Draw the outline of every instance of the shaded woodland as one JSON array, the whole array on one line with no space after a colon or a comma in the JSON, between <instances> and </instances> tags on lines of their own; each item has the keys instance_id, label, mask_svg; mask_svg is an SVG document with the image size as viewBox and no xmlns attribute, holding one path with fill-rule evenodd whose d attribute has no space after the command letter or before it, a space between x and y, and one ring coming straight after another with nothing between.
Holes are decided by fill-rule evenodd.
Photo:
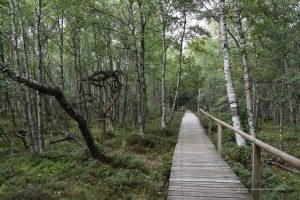
<instances>
[{"instance_id":1,"label":"shaded woodland","mask_svg":"<svg viewBox=\"0 0 300 200\"><path fill-rule=\"evenodd\" d=\"M62 198L89 199L165 199L173 151L178 133L180 121L185 109L197 112L200 108L214 114L235 127L263 140L296 157L300 157L300 55L300 3L295 0L268 0L264 1L228 0L111 0L107 1L89 0L2 0L0 6L0 159L5 161L0 166L0 198L15 199L22 197L26 199L58 199ZM234 164L234 168L247 187L249 163L242 159L250 157L248 146L243 138L236 134L227 137L228 148L224 150L225 159ZM299 194L299 177L295 171L287 175L270 169L269 174L280 177L273 180L267 179L267 183L279 183L285 177L293 177L296 181L283 184L278 193L274 192L273 199L278 199L287 192L292 191L286 198L293 198ZM63 179L64 170L69 171L70 180L53 181ZM265 164L275 163L284 164L269 157ZM94 190L95 182L103 182ZM235 164L238 159L245 163ZM98 194L103 197L92 196Z\"/></svg>"}]
</instances>

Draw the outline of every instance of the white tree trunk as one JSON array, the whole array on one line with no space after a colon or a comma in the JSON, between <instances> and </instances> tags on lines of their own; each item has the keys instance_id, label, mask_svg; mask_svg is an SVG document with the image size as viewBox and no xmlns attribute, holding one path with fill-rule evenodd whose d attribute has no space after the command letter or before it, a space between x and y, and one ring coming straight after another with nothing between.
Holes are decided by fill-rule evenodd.
<instances>
[{"instance_id":1,"label":"white tree trunk","mask_svg":"<svg viewBox=\"0 0 300 200\"><path fill-rule=\"evenodd\" d=\"M162 62L161 81L161 112L162 110L161 116L161 120L162 128L166 128L166 71L167 57L167 53L166 34L166 18L165 20L163 5L161 5L161 18L162 26L163 44L163 49Z\"/></svg>"},{"instance_id":2,"label":"white tree trunk","mask_svg":"<svg viewBox=\"0 0 300 200\"><path fill-rule=\"evenodd\" d=\"M162 113L161 118L162 128L166 128L166 95L165 91L166 87L165 83L166 81L166 58L167 50L165 46L167 45L165 44L164 45L163 59L162 68L162 77L161 100ZM165 43L165 41L163 42Z\"/></svg>"},{"instance_id":3,"label":"white tree trunk","mask_svg":"<svg viewBox=\"0 0 300 200\"><path fill-rule=\"evenodd\" d=\"M225 7L225 0L220 0L220 30L221 48L223 56L224 72L225 79L227 92L227 96L229 101L230 110L231 110L233 126L238 129L242 130L241 123L238 111L237 99L236 97L232 79L231 72L231 67L229 53L228 42L226 26ZM245 139L243 138L239 135L235 133L236 142L238 146L246 145L245 144Z\"/></svg>"},{"instance_id":4,"label":"white tree trunk","mask_svg":"<svg viewBox=\"0 0 300 200\"><path fill-rule=\"evenodd\" d=\"M242 60L243 65L244 81L245 90L246 98L246 106L247 110L248 122L249 127L251 136L256 137L255 123L252 104L253 104L252 100L251 91L250 93L251 88L249 78L249 71L247 54L246 45L246 40L244 34L242 22L239 9L236 0L233 1L235 8L235 13L237 28L239 35L239 41L240 45L239 47L240 53Z\"/></svg>"},{"instance_id":5,"label":"white tree trunk","mask_svg":"<svg viewBox=\"0 0 300 200\"><path fill-rule=\"evenodd\" d=\"M60 71L61 87L61 88L64 93L64 11L62 11L60 16L59 18L59 22L58 26L59 26L60 43L59 47L60 61Z\"/></svg>"}]
</instances>

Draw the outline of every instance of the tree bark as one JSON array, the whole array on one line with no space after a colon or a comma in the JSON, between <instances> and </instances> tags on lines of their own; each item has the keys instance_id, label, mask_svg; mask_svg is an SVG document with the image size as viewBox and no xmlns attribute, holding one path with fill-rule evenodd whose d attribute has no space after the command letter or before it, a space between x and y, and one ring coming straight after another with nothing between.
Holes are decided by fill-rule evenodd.
<instances>
[{"instance_id":1,"label":"tree bark","mask_svg":"<svg viewBox=\"0 0 300 200\"><path fill-rule=\"evenodd\" d=\"M125 118L127 110L128 98L127 99L128 95L128 74L129 76L128 71L128 65L127 65L125 73L125 87L124 94L123 109L121 122L121 126L124 127L125 125Z\"/></svg>"},{"instance_id":2,"label":"tree bark","mask_svg":"<svg viewBox=\"0 0 300 200\"><path fill-rule=\"evenodd\" d=\"M129 0L129 10L128 8L129 14L129 19L130 29L133 36L133 45L135 57L135 64L137 79L137 111L138 117L139 131L139 135L144 135L144 131L145 127L143 111L143 96L141 76L141 72L140 66L141 62L140 60L136 34L136 30L134 20L133 5L133 1L131 0Z\"/></svg>"},{"instance_id":3,"label":"tree bark","mask_svg":"<svg viewBox=\"0 0 300 200\"><path fill-rule=\"evenodd\" d=\"M140 131L141 136L144 133L146 116L147 112L147 93L146 89L145 70L145 29L146 25L144 13L144 9L142 0L140 0L138 1L140 20L140 55L139 64L140 80L141 100L141 108Z\"/></svg>"},{"instance_id":4,"label":"tree bark","mask_svg":"<svg viewBox=\"0 0 300 200\"><path fill-rule=\"evenodd\" d=\"M43 83L43 60L42 43L41 34L42 36L41 29L42 7L42 3L41 0L38 0L38 4L36 10L36 26L37 46L37 50L38 56L37 54L38 60L38 74L37 78L38 82ZM42 101L40 91L37 90L37 94L36 98L37 104L37 136L38 146L38 150L40 154L44 153L45 148L44 145L44 137L43 122L42 105Z\"/></svg>"},{"instance_id":5,"label":"tree bark","mask_svg":"<svg viewBox=\"0 0 300 200\"><path fill-rule=\"evenodd\" d=\"M10 12L10 17L12 29L12 33L11 37L13 46L13 55L15 63L16 69L19 73L20 71L20 63L18 45L18 39L16 23L16 15L14 2L13 0L9 0Z\"/></svg>"},{"instance_id":6,"label":"tree bark","mask_svg":"<svg viewBox=\"0 0 300 200\"><path fill-rule=\"evenodd\" d=\"M60 16L59 19L59 24L58 22L59 29L60 43L59 47L60 61L60 73L61 85L61 89L64 93L64 11L62 11Z\"/></svg>"},{"instance_id":7,"label":"tree bark","mask_svg":"<svg viewBox=\"0 0 300 200\"><path fill-rule=\"evenodd\" d=\"M227 30L226 19L225 4L225 0L220 0L220 32L221 48L223 56L224 72L225 81L226 83L227 95L232 116L232 120L233 124L234 127L240 130L242 130L241 122L240 117L238 111L238 107L237 100L235 92L231 74L231 65L230 60L228 43ZM245 144L245 139L243 138L239 135L235 133L236 142L238 146L246 145Z\"/></svg>"},{"instance_id":8,"label":"tree bark","mask_svg":"<svg viewBox=\"0 0 300 200\"><path fill-rule=\"evenodd\" d=\"M166 26L167 28L165 13L163 6L164 6L162 1L161 4L161 18L162 28L163 46L162 62L161 75L161 122L162 128L166 128L166 73L167 55L167 51L168 47L166 39Z\"/></svg>"},{"instance_id":9,"label":"tree bark","mask_svg":"<svg viewBox=\"0 0 300 200\"><path fill-rule=\"evenodd\" d=\"M237 0L233 1L235 8L235 12L236 24L239 35L239 44L240 42L239 49L242 60L243 65L244 81L245 90L246 98L246 106L247 110L248 122L249 127L251 136L256 137L255 122L253 113L253 109L252 105L253 105L251 93L251 88L249 78L249 71L247 53L247 49L246 41L244 33L243 28L240 11L238 5Z\"/></svg>"},{"instance_id":10,"label":"tree bark","mask_svg":"<svg viewBox=\"0 0 300 200\"><path fill-rule=\"evenodd\" d=\"M0 29L0 61L2 62L6 61L4 59L4 54L3 39L3 33ZM2 21L0 25L3 27L3 23ZM2 17L1 15L0 17Z\"/></svg>"}]
</instances>

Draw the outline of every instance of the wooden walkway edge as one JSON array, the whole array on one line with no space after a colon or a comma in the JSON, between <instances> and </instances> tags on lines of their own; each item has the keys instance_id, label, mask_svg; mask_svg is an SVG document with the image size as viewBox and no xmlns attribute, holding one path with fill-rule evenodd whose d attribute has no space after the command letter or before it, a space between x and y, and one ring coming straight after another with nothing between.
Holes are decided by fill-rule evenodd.
<instances>
[{"instance_id":1,"label":"wooden walkway edge","mask_svg":"<svg viewBox=\"0 0 300 200\"><path fill-rule=\"evenodd\" d=\"M252 199L248 191L241 183L237 177L226 163L217 152L215 147L206 134L204 129L200 123L199 119L190 111L187 110L182 120L179 134L173 157L168 193L168 200L193 200L200 199L211 200L218 200L222 199L231 200L235 199L246 200Z\"/></svg>"}]
</instances>

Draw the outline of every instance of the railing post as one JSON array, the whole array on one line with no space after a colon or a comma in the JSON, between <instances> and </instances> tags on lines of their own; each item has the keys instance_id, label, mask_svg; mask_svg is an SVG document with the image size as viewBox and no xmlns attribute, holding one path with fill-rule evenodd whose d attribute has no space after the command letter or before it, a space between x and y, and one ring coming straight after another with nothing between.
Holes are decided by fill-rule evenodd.
<instances>
[{"instance_id":1,"label":"railing post","mask_svg":"<svg viewBox=\"0 0 300 200\"><path fill-rule=\"evenodd\" d=\"M252 161L252 194L253 200L259 200L260 198L260 187L261 179L260 181L261 175L261 148L258 146L254 144L252 144L253 148Z\"/></svg>"},{"instance_id":2,"label":"railing post","mask_svg":"<svg viewBox=\"0 0 300 200\"><path fill-rule=\"evenodd\" d=\"M208 116L209 121L208 124L208 135L211 135L212 123L212 121L210 117Z\"/></svg>"},{"instance_id":3,"label":"railing post","mask_svg":"<svg viewBox=\"0 0 300 200\"><path fill-rule=\"evenodd\" d=\"M218 152L221 153L222 148L221 144L222 146L222 126L219 122L218 124L217 138L217 142Z\"/></svg>"}]
</instances>

